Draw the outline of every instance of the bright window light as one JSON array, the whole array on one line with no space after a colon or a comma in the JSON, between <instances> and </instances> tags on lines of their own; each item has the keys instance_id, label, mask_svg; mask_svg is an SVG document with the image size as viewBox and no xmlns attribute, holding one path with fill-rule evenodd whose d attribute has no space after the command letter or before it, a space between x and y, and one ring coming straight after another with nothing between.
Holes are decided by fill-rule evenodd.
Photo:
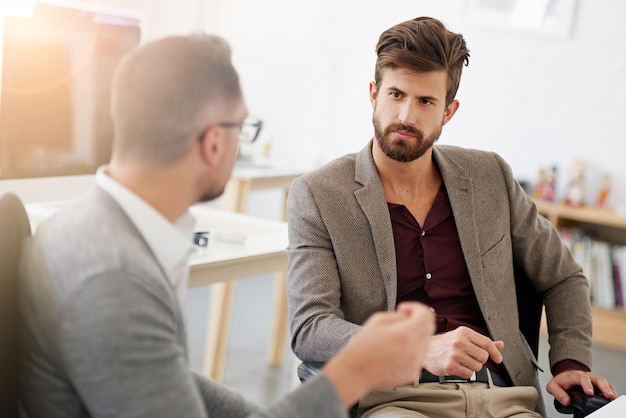
<instances>
[{"instance_id":1,"label":"bright window light","mask_svg":"<svg viewBox=\"0 0 626 418\"><path fill-rule=\"evenodd\" d=\"M35 0L0 0L0 17L7 16L19 16L28 17L32 16L33 11L35 3Z\"/></svg>"}]
</instances>

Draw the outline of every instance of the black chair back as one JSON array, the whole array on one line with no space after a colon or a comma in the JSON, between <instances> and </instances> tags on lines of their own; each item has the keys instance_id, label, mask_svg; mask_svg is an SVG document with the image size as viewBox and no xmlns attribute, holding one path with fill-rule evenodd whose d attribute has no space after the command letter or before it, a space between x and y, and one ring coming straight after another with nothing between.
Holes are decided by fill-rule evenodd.
<instances>
[{"instance_id":1,"label":"black chair back","mask_svg":"<svg viewBox=\"0 0 626 418\"><path fill-rule=\"evenodd\" d=\"M528 279L526 273L518 266L514 264L514 272L519 320L519 327L531 348L536 358L538 358L539 348L540 326L543 308L543 294L539 293Z\"/></svg>"},{"instance_id":2,"label":"black chair back","mask_svg":"<svg viewBox=\"0 0 626 418\"><path fill-rule=\"evenodd\" d=\"M27 237L31 235L30 223L22 202L13 194L6 194L0 198L0 416L9 418L19 417L18 398L18 362L19 358L18 341L19 324L18 313L18 291L19 263L23 241Z\"/></svg>"}]
</instances>

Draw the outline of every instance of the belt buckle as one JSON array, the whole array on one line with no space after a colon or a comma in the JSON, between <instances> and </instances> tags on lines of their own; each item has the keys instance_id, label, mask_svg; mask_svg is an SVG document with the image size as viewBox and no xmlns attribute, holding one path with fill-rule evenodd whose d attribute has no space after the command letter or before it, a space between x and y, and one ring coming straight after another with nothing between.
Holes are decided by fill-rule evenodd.
<instances>
[{"instance_id":1,"label":"belt buckle","mask_svg":"<svg viewBox=\"0 0 626 418\"><path fill-rule=\"evenodd\" d=\"M457 376L456 375L453 379L452 376L439 376L439 383L464 383L477 382L476 374L475 370L469 378L461 378Z\"/></svg>"}]
</instances>

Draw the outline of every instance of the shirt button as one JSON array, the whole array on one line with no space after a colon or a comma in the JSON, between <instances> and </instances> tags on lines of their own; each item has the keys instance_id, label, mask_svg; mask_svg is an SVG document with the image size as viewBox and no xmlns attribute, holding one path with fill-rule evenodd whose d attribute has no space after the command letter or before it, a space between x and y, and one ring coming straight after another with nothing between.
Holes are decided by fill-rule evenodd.
<instances>
[{"instance_id":1,"label":"shirt button","mask_svg":"<svg viewBox=\"0 0 626 418\"><path fill-rule=\"evenodd\" d=\"M421 233L422 236L425 236L426 232L423 230Z\"/></svg>"},{"instance_id":2,"label":"shirt button","mask_svg":"<svg viewBox=\"0 0 626 418\"><path fill-rule=\"evenodd\" d=\"M430 280L432 277L431 273L427 273L426 275L426 279Z\"/></svg>"}]
</instances>

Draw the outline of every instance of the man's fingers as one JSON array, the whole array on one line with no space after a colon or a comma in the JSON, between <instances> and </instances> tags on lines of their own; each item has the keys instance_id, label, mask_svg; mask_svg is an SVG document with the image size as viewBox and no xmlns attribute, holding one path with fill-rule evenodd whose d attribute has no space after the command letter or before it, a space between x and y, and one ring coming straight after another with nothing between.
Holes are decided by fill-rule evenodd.
<instances>
[{"instance_id":1,"label":"man's fingers","mask_svg":"<svg viewBox=\"0 0 626 418\"><path fill-rule=\"evenodd\" d=\"M426 305L416 302L402 302L396 307L396 312L403 314L409 317L415 318L420 317L425 314L430 312Z\"/></svg>"},{"instance_id":2,"label":"man's fingers","mask_svg":"<svg viewBox=\"0 0 626 418\"><path fill-rule=\"evenodd\" d=\"M546 387L547 391L555 397L559 402L566 406L570 404L570 399L566 391L573 387L578 386L582 387L586 395L590 396L594 396L594 386L599 389L606 398L611 399L615 399L617 394L614 386L609 383L604 377L595 375L591 372L571 371L565 371L556 376L550 381Z\"/></svg>"},{"instance_id":3,"label":"man's fingers","mask_svg":"<svg viewBox=\"0 0 626 418\"><path fill-rule=\"evenodd\" d=\"M504 360L500 351L504 346L504 341L493 341L489 338L475 331L468 328L466 331L470 342L484 351L481 352L474 358L484 364L488 358L483 356L486 351L487 356L497 363L500 363Z\"/></svg>"},{"instance_id":4,"label":"man's fingers","mask_svg":"<svg viewBox=\"0 0 626 418\"><path fill-rule=\"evenodd\" d=\"M565 390L558 384L553 380L548 383L546 390L558 401L565 406L568 406L570 402L570 399Z\"/></svg>"},{"instance_id":5,"label":"man's fingers","mask_svg":"<svg viewBox=\"0 0 626 418\"><path fill-rule=\"evenodd\" d=\"M495 341L494 340L493 345L491 350L487 350L489 351L490 358L495 362L499 364L503 362L503 357L501 353L501 351L504 346L504 342L502 341Z\"/></svg>"},{"instance_id":6,"label":"man's fingers","mask_svg":"<svg viewBox=\"0 0 626 418\"><path fill-rule=\"evenodd\" d=\"M604 377L593 375L592 381L593 385L597 388L602 392L603 396L609 399L615 399L617 396L617 392L614 386L607 381ZM584 392L591 396L592 394L586 391Z\"/></svg>"}]
</instances>

